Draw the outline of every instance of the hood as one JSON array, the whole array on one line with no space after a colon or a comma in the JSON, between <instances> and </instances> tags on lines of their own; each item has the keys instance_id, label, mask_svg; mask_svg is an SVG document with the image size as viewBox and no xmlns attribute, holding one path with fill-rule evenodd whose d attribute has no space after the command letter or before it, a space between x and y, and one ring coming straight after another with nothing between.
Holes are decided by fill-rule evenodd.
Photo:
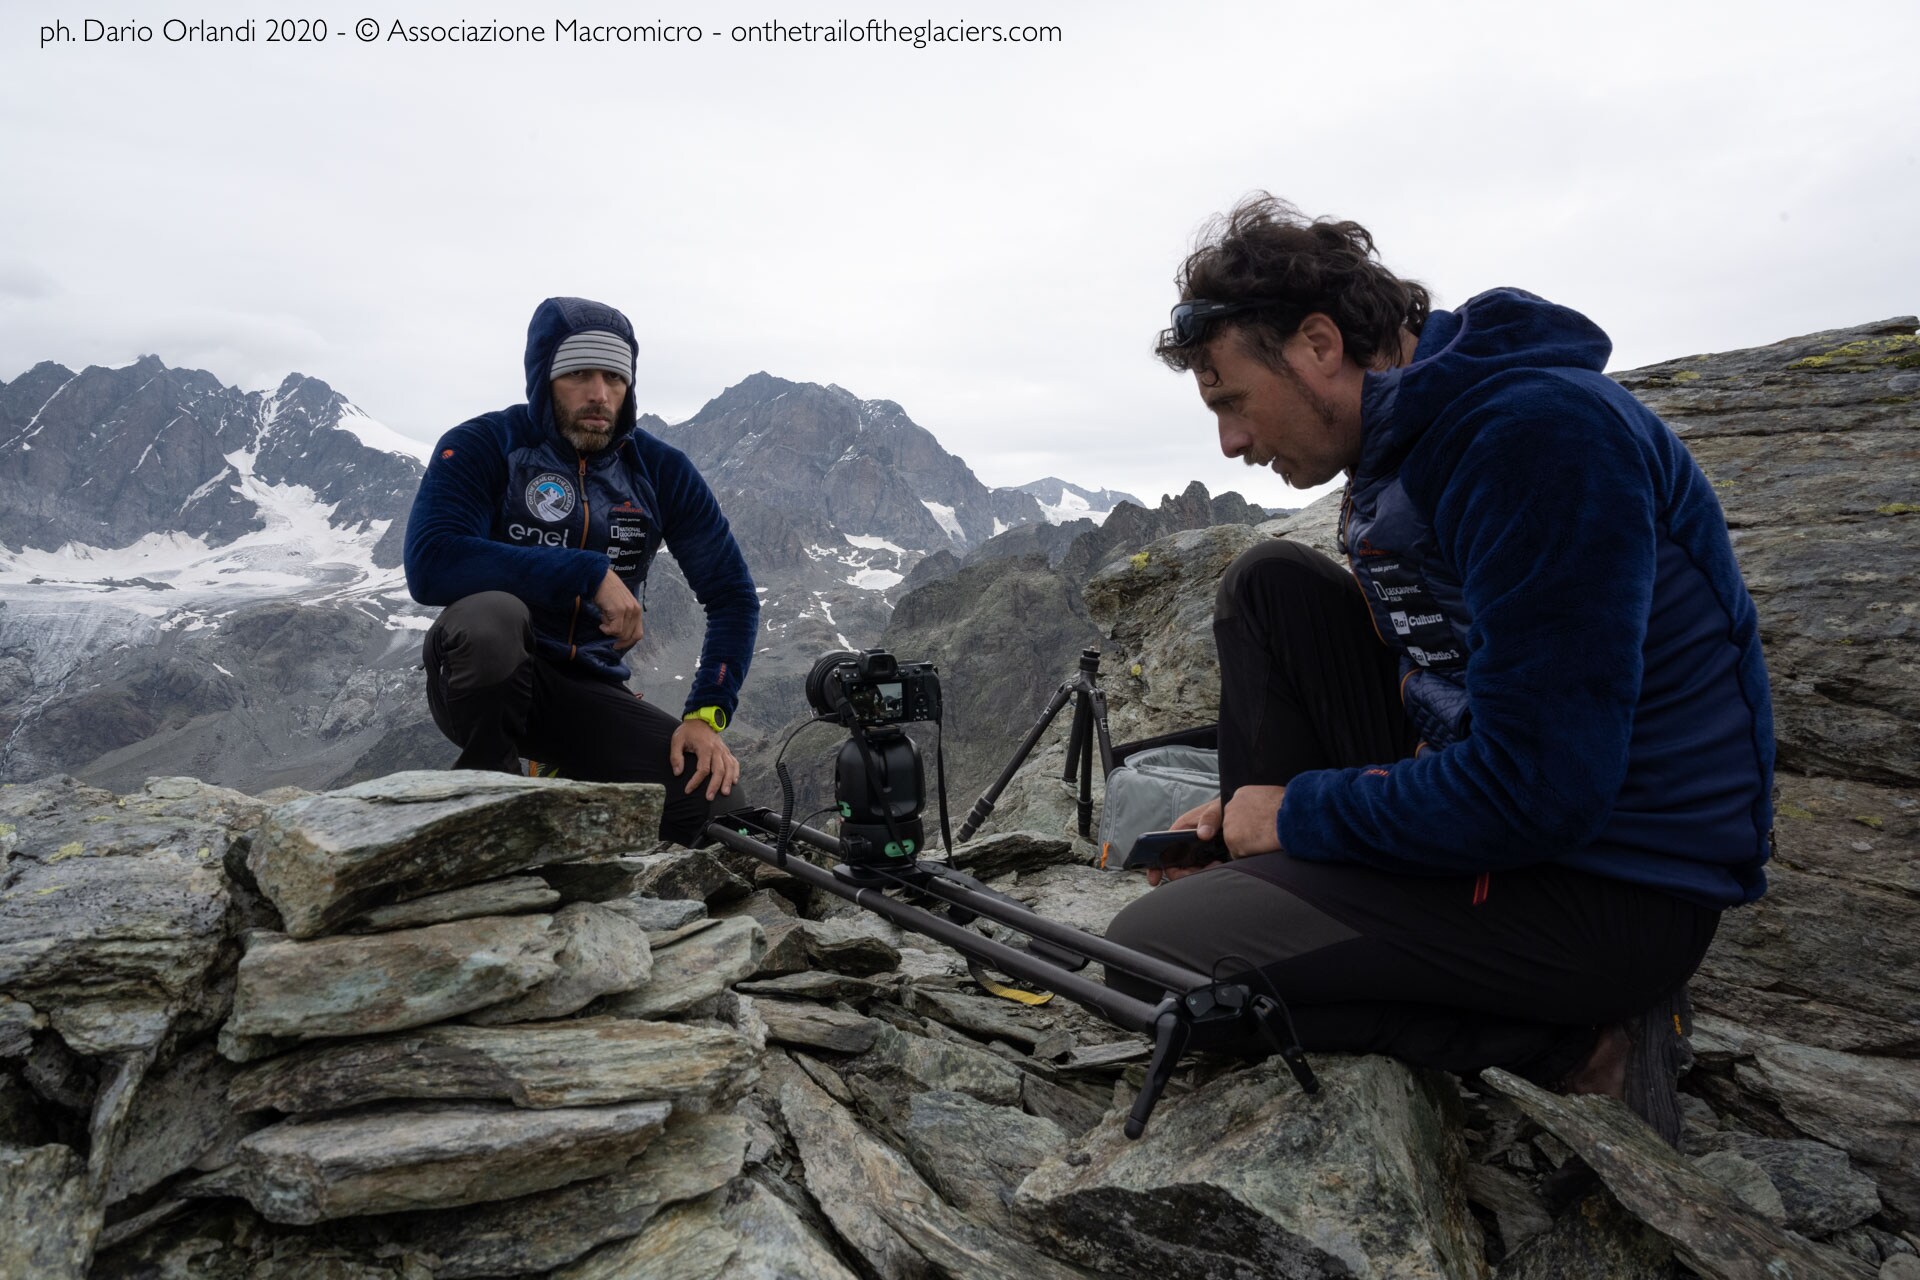
<instances>
[{"instance_id":1,"label":"hood","mask_svg":"<svg viewBox=\"0 0 1920 1280\"><path fill-rule=\"evenodd\" d=\"M1560 368L1602 372L1612 349L1606 333L1582 314L1518 289L1502 288L1479 294L1454 311L1434 310L1422 332L1412 362L1397 369L1366 374L1362 400L1363 446L1354 477L1373 477L1393 468L1431 424L1468 391L1500 375L1524 370Z\"/></svg>"},{"instance_id":2,"label":"hood","mask_svg":"<svg viewBox=\"0 0 1920 1280\"><path fill-rule=\"evenodd\" d=\"M554 353L563 340L579 332L598 329L620 334L637 356L637 345L630 322L619 310L598 302L575 297L557 297L545 299L535 310L529 325L524 357L528 408L535 424L561 442L552 415L549 371ZM636 419L636 395L630 383L627 395L617 414L610 452L633 431Z\"/></svg>"}]
</instances>

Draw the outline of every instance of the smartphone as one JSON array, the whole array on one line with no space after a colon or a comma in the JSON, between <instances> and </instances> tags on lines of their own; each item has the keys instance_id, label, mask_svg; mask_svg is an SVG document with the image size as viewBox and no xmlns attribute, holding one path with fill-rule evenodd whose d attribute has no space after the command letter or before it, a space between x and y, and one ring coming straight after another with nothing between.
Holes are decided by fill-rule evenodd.
<instances>
[{"instance_id":1,"label":"smartphone","mask_svg":"<svg viewBox=\"0 0 1920 1280\"><path fill-rule=\"evenodd\" d=\"M1202 866L1227 861L1229 856L1225 847L1217 838L1205 841L1199 840L1192 830L1146 832L1136 839L1123 864L1126 869L1177 869Z\"/></svg>"}]
</instances>

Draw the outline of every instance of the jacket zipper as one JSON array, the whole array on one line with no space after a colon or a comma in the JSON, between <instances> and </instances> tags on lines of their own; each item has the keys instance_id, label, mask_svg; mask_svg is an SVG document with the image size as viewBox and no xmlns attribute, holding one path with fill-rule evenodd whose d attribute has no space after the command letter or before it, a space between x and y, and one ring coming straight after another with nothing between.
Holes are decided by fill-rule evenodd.
<instances>
[{"instance_id":1,"label":"jacket zipper","mask_svg":"<svg viewBox=\"0 0 1920 1280\"><path fill-rule=\"evenodd\" d=\"M581 506L583 515L581 549L585 550L590 514L590 504L586 481L587 464L583 455L578 460L578 471ZM569 627L569 659L573 658L577 652L575 635L582 597L576 595Z\"/></svg>"}]
</instances>

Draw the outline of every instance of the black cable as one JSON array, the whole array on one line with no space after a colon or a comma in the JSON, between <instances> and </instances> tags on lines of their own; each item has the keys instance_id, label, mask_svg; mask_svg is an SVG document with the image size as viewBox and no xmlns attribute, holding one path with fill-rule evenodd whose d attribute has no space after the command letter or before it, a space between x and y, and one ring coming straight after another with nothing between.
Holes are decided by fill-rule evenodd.
<instances>
[{"instance_id":1,"label":"black cable","mask_svg":"<svg viewBox=\"0 0 1920 1280\"><path fill-rule=\"evenodd\" d=\"M774 767L782 795L782 805L775 849L778 866L784 869L791 845L793 828L792 813L795 803L795 794L790 771L784 763L784 754L800 731L814 724L834 722L831 717L822 715L798 725L788 734L777 753Z\"/></svg>"},{"instance_id":2,"label":"black cable","mask_svg":"<svg viewBox=\"0 0 1920 1280\"><path fill-rule=\"evenodd\" d=\"M1318 1092L1318 1083L1308 1063L1288 1006L1264 971L1253 965L1243 956L1231 953L1217 958L1209 975L1216 986L1223 985L1219 970L1228 960L1238 963L1250 977L1263 987L1284 1019L1290 1044L1280 1044L1278 1035L1265 1019L1256 1014L1255 1022L1274 1049L1282 1058L1304 1091L1310 1095Z\"/></svg>"}]
</instances>

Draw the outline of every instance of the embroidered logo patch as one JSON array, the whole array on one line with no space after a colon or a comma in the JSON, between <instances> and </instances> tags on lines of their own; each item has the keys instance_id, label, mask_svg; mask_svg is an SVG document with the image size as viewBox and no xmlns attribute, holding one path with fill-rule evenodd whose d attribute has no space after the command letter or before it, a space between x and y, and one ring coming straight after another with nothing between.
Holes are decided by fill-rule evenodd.
<instances>
[{"instance_id":1,"label":"embroidered logo patch","mask_svg":"<svg viewBox=\"0 0 1920 1280\"><path fill-rule=\"evenodd\" d=\"M547 472L538 475L528 484L524 496L526 505L536 518L543 521L558 521L564 519L574 510L576 503L575 489L570 478L559 473Z\"/></svg>"}]
</instances>

